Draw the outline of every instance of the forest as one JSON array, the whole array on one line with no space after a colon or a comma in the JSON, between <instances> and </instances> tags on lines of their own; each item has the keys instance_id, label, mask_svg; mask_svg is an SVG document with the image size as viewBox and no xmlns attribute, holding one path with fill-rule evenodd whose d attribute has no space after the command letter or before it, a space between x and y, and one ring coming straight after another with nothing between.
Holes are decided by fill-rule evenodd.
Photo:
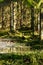
<instances>
[{"instance_id":1,"label":"forest","mask_svg":"<svg viewBox=\"0 0 43 65\"><path fill-rule=\"evenodd\" d=\"M0 0L0 65L43 65L43 0Z\"/></svg>"}]
</instances>

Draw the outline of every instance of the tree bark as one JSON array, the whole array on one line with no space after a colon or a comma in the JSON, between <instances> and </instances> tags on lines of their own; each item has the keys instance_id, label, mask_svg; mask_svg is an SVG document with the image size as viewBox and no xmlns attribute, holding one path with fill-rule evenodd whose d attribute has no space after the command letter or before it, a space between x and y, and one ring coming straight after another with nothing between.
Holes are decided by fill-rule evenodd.
<instances>
[{"instance_id":1,"label":"tree bark","mask_svg":"<svg viewBox=\"0 0 43 65\"><path fill-rule=\"evenodd\" d=\"M41 8L40 10L40 31L39 36L41 41Z\"/></svg>"},{"instance_id":2,"label":"tree bark","mask_svg":"<svg viewBox=\"0 0 43 65\"><path fill-rule=\"evenodd\" d=\"M14 31L14 6L13 1L11 1L10 10L10 30L11 32Z\"/></svg>"},{"instance_id":3,"label":"tree bark","mask_svg":"<svg viewBox=\"0 0 43 65\"><path fill-rule=\"evenodd\" d=\"M31 29L33 33L34 36L34 7L31 7Z\"/></svg>"},{"instance_id":4,"label":"tree bark","mask_svg":"<svg viewBox=\"0 0 43 65\"><path fill-rule=\"evenodd\" d=\"M2 5L2 29L4 29L4 14L3 16L4 12L3 14L4 10L3 8L4 8Z\"/></svg>"},{"instance_id":5,"label":"tree bark","mask_svg":"<svg viewBox=\"0 0 43 65\"><path fill-rule=\"evenodd\" d=\"M20 12L21 10L20 17L20 27L22 27L22 0L20 0Z\"/></svg>"}]
</instances>

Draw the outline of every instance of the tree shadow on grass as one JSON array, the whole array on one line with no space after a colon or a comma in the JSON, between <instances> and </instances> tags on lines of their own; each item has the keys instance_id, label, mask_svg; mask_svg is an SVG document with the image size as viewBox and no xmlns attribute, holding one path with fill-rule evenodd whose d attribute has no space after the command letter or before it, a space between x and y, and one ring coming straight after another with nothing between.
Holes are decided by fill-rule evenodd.
<instances>
[{"instance_id":1,"label":"tree shadow on grass","mask_svg":"<svg viewBox=\"0 0 43 65\"><path fill-rule=\"evenodd\" d=\"M31 46L31 49L35 49L34 50L36 49L39 50L43 49L43 41L39 41L41 40L39 39L34 40L36 39L32 40L29 40L26 44L26 46Z\"/></svg>"},{"instance_id":2,"label":"tree shadow on grass","mask_svg":"<svg viewBox=\"0 0 43 65\"><path fill-rule=\"evenodd\" d=\"M24 33L24 35L20 36L19 34L19 36L11 35L7 32L0 32L0 37L8 39L6 38L11 39L12 39L16 42L21 44L21 43L26 45L24 46L31 46L32 49L39 49L37 50L42 49L43 49L43 39L41 42L38 36L34 36L34 39L33 37L31 33L32 33L31 29L30 31L24 30L18 30L22 33ZM27 36L28 35L29 36L30 34L30 37L26 38L25 39L25 34ZM15 35L14 31L13 33L10 34L13 34L14 33Z\"/></svg>"},{"instance_id":3,"label":"tree shadow on grass","mask_svg":"<svg viewBox=\"0 0 43 65\"><path fill-rule=\"evenodd\" d=\"M25 36L24 38L19 36L15 36L11 38L14 39L16 42L21 43L25 43L24 39L25 41Z\"/></svg>"}]
</instances>

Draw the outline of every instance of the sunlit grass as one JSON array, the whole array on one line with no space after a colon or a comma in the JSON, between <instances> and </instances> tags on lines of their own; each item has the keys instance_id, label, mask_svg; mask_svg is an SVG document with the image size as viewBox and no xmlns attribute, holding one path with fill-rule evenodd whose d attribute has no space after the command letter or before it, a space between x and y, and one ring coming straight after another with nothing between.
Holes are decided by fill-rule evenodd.
<instances>
[{"instance_id":1,"label":"sunlit grass","mask_svg":"<svg viewBox=\"0 0 43 65\"><path fill-rule=\"evenodd\" d=\"M43 50L40 51L38 50L34 51L30 51L23 53L18 52L20 53L14 53L4 54L0 54L0 65L43 65ZM28 62L27 63L27 61L28 61Z\"/></svg>"}]
</instances>

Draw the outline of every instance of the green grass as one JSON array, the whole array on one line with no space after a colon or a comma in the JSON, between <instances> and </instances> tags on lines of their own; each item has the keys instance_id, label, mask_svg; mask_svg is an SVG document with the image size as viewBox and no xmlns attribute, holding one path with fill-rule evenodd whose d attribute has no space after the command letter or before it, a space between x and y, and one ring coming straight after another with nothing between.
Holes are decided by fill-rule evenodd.
<instances>
[{"instance_id":1,"label":"green grass","mask_svg":"<svg viewBox=\"0 0 43 65\"><path fill-rule=\"evenodd\" d=\"M30 53L29 52L27 53L22 54L18 54L12 53L14 54L10 53L12 54L0 54L0 65L43 65L43 50L41 51L34 51Z\"/></svg>"}]
</instances>

